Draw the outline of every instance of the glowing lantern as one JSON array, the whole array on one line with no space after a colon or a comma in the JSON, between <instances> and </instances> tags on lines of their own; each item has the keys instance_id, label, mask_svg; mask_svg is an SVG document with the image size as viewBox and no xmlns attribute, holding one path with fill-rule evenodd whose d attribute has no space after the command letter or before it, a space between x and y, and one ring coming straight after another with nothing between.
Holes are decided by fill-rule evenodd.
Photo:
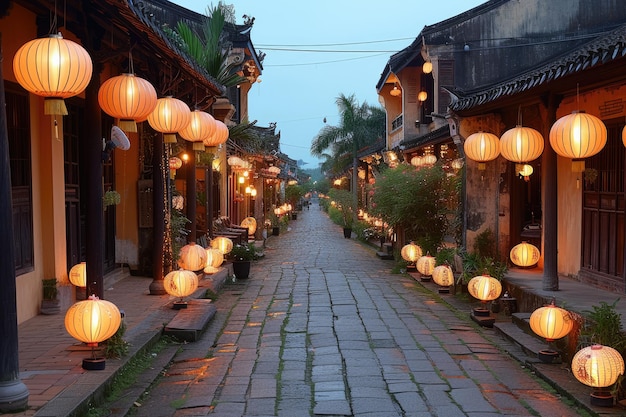
<instances>
[{"instance_id":1,"label":"glowing lantern","mask_svg":"<svg viewBox=\"0 0 626 417\"><path fill-rule=\"evenodd\" d=\"M616 350L610 347L601 345L593 345L582 349L575 354L572 360L571 368L572 372L578 381L593 388L598 388L591 395L591 403L596 405L613 406L613 398L606 388L612 386L624 372L624 361L620 353Z\"/></svg>"},{"instance_id":2,"label":"glowing lantern","mask_svg":"<svg viewBox=\"0 0 626 417\"><path fill-rule=\"evenodd\" d=\"M233 244L232 240L226 237L220 236L221 237L217 237L211 241L211 247L217 249L219 249L223 254L227 254L228 253L232 250L233 246Z\"/></svg>"},{"instance_id":3,"label":"glowing lantern","mask_svg":"<svg viewBox=\"0 0 626 417\"><path fill-rule=\"evenodd\" d=\"M193 293L198 287L198 278L196 273L188 270L181 269L179 270L170 272L165 276L163 285L166 292L172 296L179 297L179 301L175 302L173 308L178 309L186 308L187 304L183 302L183 298Z\"/></svg>"},{"instance_id":4,"label":"glowing lantern","mask_svg":"<svg viewBox=\"0 0 626 417\"><path fill-rule=\"evenodd\" d=\"M537 159L542 154L544 147L544 140L541 134L537 130L519 125L514 128L508 130L500 137L500 153L507 160L521 164Z\"/></svg>"},{"instance_id":5,"label":"glowing lantern","mask_svg":"<svg viewBox=\"0 0 626 417\"><path fill-rule=\"evenodd\" d=\"M205 146L204 141L207 140L215 133L216 129L215 119L209 114L205 112L197 110L191 111L191 119L189 125L179 132L180 136L184 139L193 142L193 150L203 151Z\"/></svg>"},{"instance_id":6,"label":"glowing lantern","mask_svg":"<svg viewBox=\"0 0 626 417\"><path fill-rule=\"evenodd\" d=\"M439 265L433 269L432 274L433 281L437 284L442 287L448 287L454 284L454 279L453 272L450 266L446 265Z\"/></svg>"},{"instance_id":7,"label":"glowing lantern","mask_svg":"<svg viewBox=\"0 0 626 417\"><path fill-rule=\"evenodd\" d=\"M422 165L427 166L433 166L437 161L437 159L435 155L428 153L430 154L425 154L422 159Z\"/></svg>"},{"instance_id":8,"label":"glowing lantern","mask_svg":"<svg viewBox=\"0 0 626 417\"><path fill-rule=\"evenodd\" d=\"M533 245L526 242L522 242L511 249L510 254L510 258L513 263L518 266L523 267L529 267L536 264L538 262L540 255L539 249Z\"/></svg>"},{"instance_id":9,"label":"glowing lantern","mask_svg":"<svg viewBox=\"0 0 626 417\"><path fill-rule=\"evenodd\" d=\"M483 307L474 309L474 314L477 316L482 316L489 315L489 311L483 306L489 301L495 300L500 296L502 289L501 283L497 279L487 275L481 275L472 278L468 283L468 292L475 298L481 301Z\"/></svg>"},{"instance_id":10,"label":"glowing lantern","mask_svg":"<svg viewBox=\"0 0 626 417\"><path fill-rule=\"evenodd\" d=\"M148 117L148 122L153 129L164 134L164 143L176 143L176 133L184 129L189 124L191 117L191 112L188 106L182 101L172 97L166 97L157 100L157 104Z\"/></svg>"},{"instance_id":11,"label":"glowing lantern","mask_svg":"<svg viewBox=\"0 0 626 417\"><path fill-rule=\"evenodd\" d=\"M179 257L178 262L179 267L188 270L193 271L197 271L204 268L206 264L206 258L207 254L206 251L203 247L192 242L184 246L180 249L180 253Z\"/></svg>"},{"instance_id":12,"label":"glowing lantern","mask_svg":"<svg viewBox=\"0 0 626 417\"><path fill-rule=\"evenodd\" d=\"M478 162L478 169L483 170L487 169L485 163L495 159L499 156L500 150L499 138L494 134L482 132L471 134L465 141L464 148L465 153L468 158Z\"/></svg>"},{"instance_id":13,"label":"glowing lantern","mask_svg":"<svg viewBox=\"0 0 626 417\"><path fill-rule=\"evenodd\" d=\"M570 312L556 306L553 299L551 304L537 309L531 314L530 321L530 327L536 334L546 339L548 342L556 340L566 336L572 329L574 324Z\"/></svg>"},{"instance_id":14,"label":"glowing lantern","mask_svg":"<svg viewBox=\"0 0 626 417\"><path fill-rule=\"evenodd\" d=\"M529 176L534 172L534 170L532 166L528 164L516 164L516 171L520 176L524 177L524 180L527 181L529 180Z\"/></svg>"},{"instance_id":15,"label":"glowing lantern","mask_svg":"<svg viewBox=\"0 0 626 417\"><path fill-rule=\"evenodd\" d=\"M422 157L420 156L415 156L411 158L410 163L413 166L418 167L422 166Z\"/></svg>"},{"instance_id":16,"label":"glowing lantern","mask_svg":"<svg viewBox=\"0 0 626 417\"><path fill-rule=\"evenodd\" d=\"M433 68L433 64L432 63L429 59L425 61L422 67L422 71L424 74L428 74L432 72Z\"/></svg>"},{"instance_id":17,"label":"glowing lantern","mask_svg":"<svg viewBox=\"0 0 626 417\"><path fill-rule=\"evenodd\" d=\"M19 48L13 59L13 69L17 82L29 92L45 98L44 114L49 115L68 115L64 99L77 95L84 91L91 79L93 67L91 59L88 53L83 47L72 41L64 39L60 33L45 38L37 39L28 42Z\"/></svg>"},{"instance_id":18,"label":"glowing lantern","mask_svg":"<svg viewBox=\"0 0 626 417\"><path fill-rule=\"evenodd\" d=\"M121 323L122 316L118 308L112 303L92 295L86 300L80 301L71 306L66 313L64 323L66 329L71 336L80 341L92 347L92 358L84 359L82 364L83 368L92 370L105 368L105 358L95 356L95 348L98 344L112 337L117 331Z\"/></svg>"},{"instance_id":19,"label":"glowing lantern","mask_svg":"<svg viewBox=\"0 0 626 417\"><path fill-rule=\"evenodd\" d=\"M256 231L257 225L256 219L253 217L247 217L242 220L241 225L243 227L249 228L248 229L248 234L250 235L254 235Z\"/></svg>"},{"instance_id":20,"label":"glowing lantern","mask_svg":"<svg viewBox=\"0 0 626 417\"><path fill-rule=\"evenodd\" d=\"M103 83L100 88L98 94L98 102L103 111L112 117L119 119L118 126L123 130L129 132L137 132L137 128L136 121L145 120L154 109L157 103L157 95L155 90L151 83L146 80L131 73L126 73L110 78Z\"/></svg>"},{"instance_id":21,"label":"glowing lantern","mask_svg":"<svg viewBox=\"0 0 626 417\"><path fill-rule=\"evenodd\" d=\"M224 255L221 250L212 248L208 248L206 251L206 265L203 271L208 274L212 274L217 272L219 267L221 266L224 260Z\"/></svg>"},{"instance_id":22,"label":"glowing lantern","mask_svg":"<svg viewBox=\"0 0 626 417\"><path fill-rule=\"evenodd\" d=\"M401 95L401 91L398 87L396 83L394 83L394 85L393 89L390 90L390 95L396 97L397 97Z\"/></svg>"},{"instance_id":23,"label":"glowing lantern","mask_svg":"<svg viewBox=\"0 0 626 417\"><path fill-rule=\"evenodd\" d=\"M603 122L598 117L581 112L576 112L562 117L555 122L550 131L550 143L555 152L561 156L573 159L572 166L572 172L584 172L584 163L583 159L593 156L602 150L607 141L607 130Z\"/></svg>"},{"instance_id":24,"label":"glowing lantern","mask_svg":"<svg viewBox=\"0 0 626 417\"><path fill-rule=\"evenodd\" d=\"M176 173L176 171L182 167L182 161L180 158L176 157L170 157L169 162L170 178L174 180Z\"/></svg>"},{"instance_id":25,"label":"glowing lantern","mask_svg":"<svg viewBox=\"0 0 626 417\"><path fill-rule=\"evenodd\" d=\"M229 136L229 129L222 121L216 120L214 122L215 130L213 134L208 138L204 139L204 146L217 146L221 144L225 143Z\"/></svg>"},{"instance_id":26,"label":"glowing lantern","mask_svg":"<svg viewBox=\"0 0 626 417\"><path fill-rule=\"evenodd\" d=\"M85 261L75 265L70 269L69 275L69 279L72 284L78 287L86 287L86 265Z\"/></svg>"},{"instance_id":27,"label":"glowing lantern","mask_svg":"<svg viewBox=\"0 0 626 417\"><path fill-rule=\"evenodd\" d=\"M401 250L401 257L408 262L413 263L417 262L418 259L422 257L422 251L421 247L417 245L412 242L408 244L403 246Z\"/></svg>"},{"instance_id":28,"label":"glowing lantern","mask_svg":"<svg viewBox=\"0 0 626 417\"><path fill-rule=\"evenodd\" d=\"M417 269L423 277L430 277L435 267L436 262L435 258L428 254L422 256L417 260L416 265Z\"/></svg>"}]
</instances>

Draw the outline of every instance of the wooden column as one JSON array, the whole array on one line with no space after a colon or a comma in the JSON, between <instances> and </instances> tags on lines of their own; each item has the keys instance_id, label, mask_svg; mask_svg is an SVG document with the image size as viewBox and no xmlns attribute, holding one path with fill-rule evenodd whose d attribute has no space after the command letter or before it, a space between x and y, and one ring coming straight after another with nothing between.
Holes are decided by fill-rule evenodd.
<instances>
[{"instance_id":1,"label":"wooden column","mask_svg":"<svg viewBox=\"0 0 626 417\"><path fill-rule=\"evenodd\" d=\"M556 120L556 111L559 100L553 95L549 95L546 105L547 112L546 121L546 127L544 130L544 138L545 144L542 159L542 174L544 187L543 194L544 205L542 226L543 232L544 247L543 251L544 255L544 266L542 282L542 289L548 291L559 291L558 268L558 256L557 252L558 236L558 211L557 200L558 196L557 177L557 157L549 142L549 134L550 128Z\"/></svg>"},{"instance_id":2,"label":"wooden column","mask_svg":"<svg viewBox=\"0 0 626 417\"><path fill-rule=\"evenodd\" d=\"M197 237L197 228L196 213L197 207L196 188L196 152L193 148L193 142L186 141L186 148L189 158L186 163L186 190L187 212L187 216L190 221L189 228L188 243L196 243Z\"/></svg>"},{"instance_id":3,"label":"wooden column","mask_svg":"<svg viewBox=\"0 0 626 417\"><path fill-rule=\"evenodd\" d=\"M164 287L164 249L166 228L165 227L165 204L164 200L167 195L167 182L164 175L169 175L166 171L166 167L169 172L169 167L166 163L163 140L163 134L155 135L153 150L153 251L153 280L149 287L150 295L162 295L166 294Z\"/></svg>"}]
</instances>

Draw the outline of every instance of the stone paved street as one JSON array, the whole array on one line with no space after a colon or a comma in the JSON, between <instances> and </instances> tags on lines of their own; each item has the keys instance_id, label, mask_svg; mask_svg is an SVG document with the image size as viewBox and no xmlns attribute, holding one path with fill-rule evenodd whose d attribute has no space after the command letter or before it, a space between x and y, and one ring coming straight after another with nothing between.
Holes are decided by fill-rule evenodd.
<instances>
[{"instance_id":1,"label":"stone paved street","mask_svg":"<svg viewBox=\"0 0 626 417\"><path fill-rule=\"evenodd\" d=\"M405 417L572 416L580 415L512 358L499 350L498 345L507 343L490 330L477 328L470 320L468 312L457 310L407 275L390 274L394 262L377 259L374 250L352 239L344 239L341 230L315 205L299 214L297 220L290 222L291 231L268 239L264 259L255 262L249 279L227 284L215 303L218 312L199 342L183 345L173 362L136 411L137 416L209 416L219 417L276 416L290 417L311 416Z\"/></svg>"}]
</instances>

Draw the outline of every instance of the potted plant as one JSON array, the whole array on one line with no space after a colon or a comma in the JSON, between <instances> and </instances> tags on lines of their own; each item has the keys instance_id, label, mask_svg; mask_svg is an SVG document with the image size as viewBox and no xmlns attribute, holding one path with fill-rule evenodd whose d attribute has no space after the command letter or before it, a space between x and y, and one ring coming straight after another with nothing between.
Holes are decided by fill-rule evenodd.
<instances>
[{"instance_id":1,"label":"potted plant","mask_svg":"<svg viewBox=\"0 0 626 417\"><path fill-rule=\"evenodd\" d=\"M237 278L244 279L249 277L251 262L252 261L257 259L256 247L252 243L235 244L231 250L227 255L227 259L231 261L233 266L233 272Z\"/></svg>"},{"instance_id":2,"label":"potted plant","mask_svg":"<svg viewBox=\"0 0 626 417\"><path fill-rule=\"evenodd\" d=\"M103 198L103 206L105 211L108 206L114 205L118 205L121 201L121 197L119 193L117 191L113 190L109 190L104 193Z\"/></svg>"},{"instance_id":3,"label":"potted plant","mask_svg":"<svg viewBox=\"0 0 626 417\"><path fill-rule=\"evenodd\" d=\"M42 280L43 290L43 297L41 305L41 313L47 315L60 313L60 305L59 301L57 297L58 292L57 287L57 278L51 278Z\"/></svg>"},{"instance_id":4,"label":"potted plant","mask_svg":"<svg viewBox=\"0 0 626 417\"><path fill-rule=\"evenodd\" d=\"M344 238L350 238L352 233L356 210L356 206L353 194L346 190L332 189L329 194L331 200L331 208L329 208L329 214L332 219L343 227Z\"/></svg>"}]
</instances>

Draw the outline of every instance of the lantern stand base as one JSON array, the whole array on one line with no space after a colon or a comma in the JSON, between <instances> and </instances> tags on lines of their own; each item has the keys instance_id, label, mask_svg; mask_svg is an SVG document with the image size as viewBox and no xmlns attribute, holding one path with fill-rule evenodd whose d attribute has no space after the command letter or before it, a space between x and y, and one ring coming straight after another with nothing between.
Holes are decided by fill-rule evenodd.
<instances>
[{"instance_id":1,"label":"lantern stand base","mask_svg":"<svg viewBox=\"0 0 626 417\"><path fill-rule=\"evenodd\" d=\"M590 404L595 406L604 407L614 407L614 398L609 392L605 391L593 391L590 396Z\"/></svg>"},{"instance_id":2,"label":"lantern stand base","mask_svg":"<svg viewBox=\"0 0 626 417\"><path fill-rule=\"evenodd\" d=\"M430 282L432 278L431 276L427 275L420 275L420 281L423 282Z\"/></svg>"},{"instance_id":3,"label":"lantern stand base","mask_svg":"<svg viewBox=\"0 0 626 417\"><path fill-rule=\"evenodd\" d=\"M492 328L495 322L495 317L490 316L489 310L485 310L487 311L487 315L478 315L476 314L477 310L481 314L485 313L480 309L474 309L470 315L470 318L475 322L481 326L484 327Z\"/></svg>"},{"instance_id":4,"label":"lantern stand base","mask_svg":"<svg viewBox=\"0 0 626 417\"><path fill-rule=\"evenodd\" d=\"M97 357L93 358L87 358L83 359L82 366L83 369L88 370L104 370L106 365L106 358L102 357Z\"/></svg>"},{"instance_id":5,"label":"lantern stand base","mask_svg":"<svg viewBox=\"0 0 626 417\"><path fill-rule=\"evenodd\" d=\"M473 314L473 315L481 317L486 317L490 316L490 310L484 307L477 307L472 310Z\"/></svg>"},{"instance_id":6,"label":"lantern stand base","mask_svg":"<svg viewBox=\"0 0 626 417\"><path fill-rule=\"evenodd\" d=\"M540 350L537 354L539 360L543 363L554 363L558 362L558 359L560 359L560 355L557 351L546 349L544 350Z\"/></svg>"},{"instance_id":7,"label":"lantern stand base","mask_svg":"<svg viewBox=\"0 0 626 417\"><path fill-rule=\"evenodd\" d=\"M450 287L441 287L443 288L439 288L438 291L439 294L450 294Z\"/></svg>"},{"instance_id":8,"label":"lantern stand base","mask_svg":"<svg viewBox=\"0 0 626 417\"><path fill-rule=\"evenodd\" d=\"M175 310L187 309L188 305L187 302L180 301L178 302L174 302L172 308Z\"/></svg>"}]
</instances>

